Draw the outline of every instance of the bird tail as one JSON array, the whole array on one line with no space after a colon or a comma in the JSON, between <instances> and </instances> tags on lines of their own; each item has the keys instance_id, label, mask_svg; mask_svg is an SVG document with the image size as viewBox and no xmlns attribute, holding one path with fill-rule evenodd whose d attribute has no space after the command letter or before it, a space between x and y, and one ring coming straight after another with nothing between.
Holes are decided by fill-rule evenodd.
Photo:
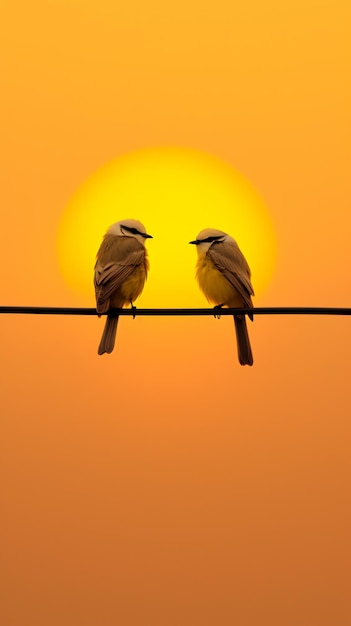
<instances>
[{"instance_id":1,"label":"bird tail","mask_svg":"<svg viewBox=\"0 0 351 626\"><path fill-rule=\"evenodd\" d=\"M239 316L235 315L234 318L237 342L238 354L239 361L241 365L246 365L253 366L253 357L246 324L246 315Z\"/></svg>"},{"instance_id":2,"label":"bird tail","mask_svg":"<svg viewBox=\"0 0 351 626\"><path fill-rule=\"evenodd\" d=\"M109 316L108 314L106 321L104 329L98 350L98 354L101 355L105 353L112 353L115 343L118 321L118 316Z\"/></svg>"}]
</instances>

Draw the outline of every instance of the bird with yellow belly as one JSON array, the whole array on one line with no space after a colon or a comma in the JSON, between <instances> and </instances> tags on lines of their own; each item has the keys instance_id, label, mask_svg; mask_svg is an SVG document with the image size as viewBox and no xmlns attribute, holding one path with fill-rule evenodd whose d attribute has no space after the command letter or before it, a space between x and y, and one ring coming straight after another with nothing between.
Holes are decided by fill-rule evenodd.
<instances>
[{"instance_id":1,"label":"bird with yellow belly","mask_svg":"<svg viewBox=\"0 0 351 626\"><path fill-rule=\"evenodd\" d=\"M255 294L251 282L251 272L246 260L234 239L224 232L214 229L205 229L200 232L195 240L189 243L197 245L198 259L196 269L196 275L200 288L210 303L214 303L218 309L223 306L231 308L253 308L251 296ZM247 330L245 315L234 314L234 318L238 350L238 357L241 365L253 365L253 359L251 347ZM249 314L250 319L254 317Z\"/></svg>"},{"instance_id":2,"label":"bird with yellow belly","mask_svg":"<svg viewBox=\"0 0 351 626\"><path fill-rule=\"evenodd\" d=\"M146 279L149 266L145 244L145 239L153 237L147 234L144 226L138 220L126 219L112 225L106 233L97 254L97 258L95 266L94 279L97 312L101 314L107 312L111 309L120 308L130 303L133 308L133 303L142 292ZM111 353L114 347L118 321L118 315L108 315L104 330L98 350L98 354Z\"/></svg>"}]
</instances>

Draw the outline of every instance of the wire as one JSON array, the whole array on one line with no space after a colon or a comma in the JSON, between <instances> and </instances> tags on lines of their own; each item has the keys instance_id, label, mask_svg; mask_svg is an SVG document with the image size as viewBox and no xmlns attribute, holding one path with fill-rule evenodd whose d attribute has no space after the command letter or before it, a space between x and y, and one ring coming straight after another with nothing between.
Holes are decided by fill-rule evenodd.
<instances>
[{"instance_id":1,"label":"wire","mask_svg":"<svg viewBox=\"0 0 351 626\"><path fill-rule=\"evenodd\" d=\"M258 307L256 308L221 308L217 309L211 308L145 308L111 309L108 313L109 315L128 316L138 317L139 316L211 316L218 315L222 316L239 314L258 315L351 315L351 308L329 307ZM0 306L0 314L20 314L24 315L28 314L41 315L70 315L77 316L82 315L91 316L95 316L99 315L95 308L63 307L23 306ZM100 315L107 315L106 312Z\"/></svg>"}]
</instances>

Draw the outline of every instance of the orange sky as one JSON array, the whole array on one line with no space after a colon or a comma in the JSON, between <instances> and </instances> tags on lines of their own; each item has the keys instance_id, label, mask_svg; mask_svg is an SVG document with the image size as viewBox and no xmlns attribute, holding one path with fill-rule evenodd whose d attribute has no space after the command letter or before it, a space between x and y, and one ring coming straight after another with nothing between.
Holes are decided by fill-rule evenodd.
<instances>
[{"instance_id":1,"label":"orange sky","mask_svg":"<svg viewBox=\"0 0 351 626\"><path fill-rule=\"evenodd\" d=\"M121 318L115 353L105 358L96 354L104 320L85 318L1 316L2 520L3 623L7 626L233 626L345 626L350 623L350 443L349 357L351 346L350 319L339 317L257 317L249 327L255 360L253 369L238 366L231 318ZM59 272L55 237L62 212L73 193L98 167L130 150L174 144L211 153L237 168L264 197L278 236L278 265L269 289L254 302L258 305L350 306L350 114L351 10L349 2L279 1L240 3L222 0L212 3L178 1L172 8L159 0L120 3L110 0L37 0L13 3L8 0L1 8L1 121L2 225L0 236L3 305L94 306L93 288L88 302L69 290ZM116 221L126 215L116 206Z\"/></svg>"}]
</instances>

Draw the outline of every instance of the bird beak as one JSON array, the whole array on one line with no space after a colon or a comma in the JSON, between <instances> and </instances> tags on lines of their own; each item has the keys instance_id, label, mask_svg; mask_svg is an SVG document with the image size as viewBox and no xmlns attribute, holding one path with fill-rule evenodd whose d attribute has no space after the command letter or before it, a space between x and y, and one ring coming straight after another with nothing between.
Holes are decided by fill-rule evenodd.
<instances>
[{"instance_id":1,"label":"bird beak","mask_svg":"<svg viewBox=\"0 0 351 626\"><path fill-rule=\"evenodd\" d=\"M200 242L197 240L193 240L195 241L190 241L189 244L193 244L198 245Z\"/></svg>"},{"instance_id":2,"label":"bird beak","mask_svg":"<svg viewBox=\"0 0 351 626\"><path fill-rule=\"evenodd\" d=\"M146 238L144 239L149 238L154 238L150 235L145 233L146 234L142 234L143 238Z\"/></svg>"}]
</instances>

